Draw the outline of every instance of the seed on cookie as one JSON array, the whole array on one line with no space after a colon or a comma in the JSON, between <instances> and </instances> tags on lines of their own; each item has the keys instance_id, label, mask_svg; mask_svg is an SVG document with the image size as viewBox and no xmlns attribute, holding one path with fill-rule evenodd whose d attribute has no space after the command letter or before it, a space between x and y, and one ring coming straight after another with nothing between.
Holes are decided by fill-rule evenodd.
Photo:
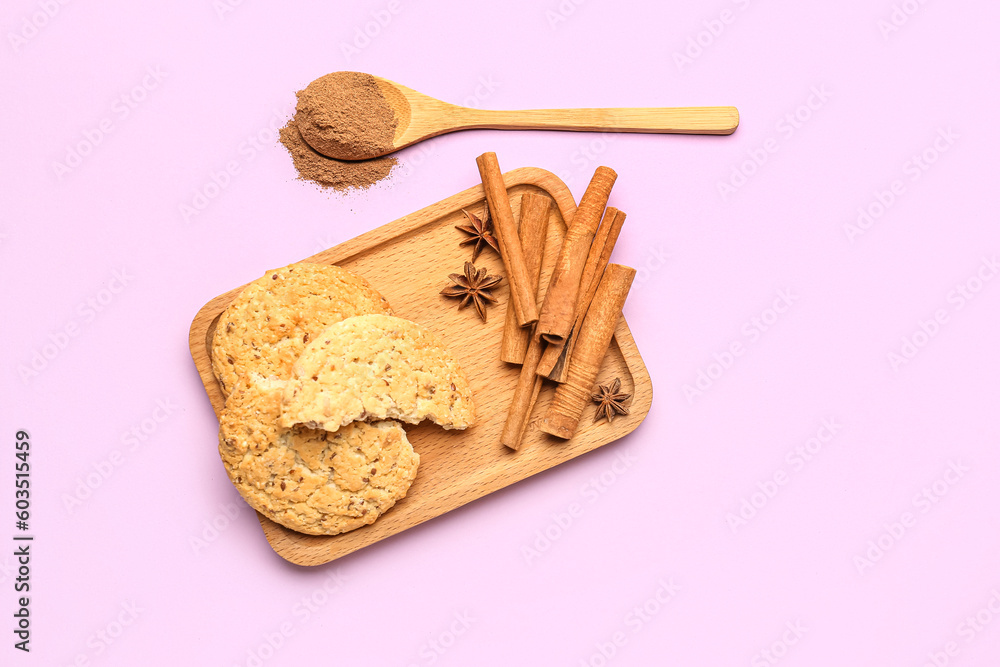
<instances>
[{"instance_id":1,"label":"seed on cookie","mask_svg":"<svg viewBox=\"0 0 1000 667\"><path fill-rule=\"evenodd\" d=\"M362 315L343 320L328 327L320 339L309 344L294 365L292 378L285 385L282 409L281 424L285 427L309 423L332 432L354 421L365 420L396 419L411 423L429 419L445 428L464 429L473 424L475 413L471 388L457 360L436 336L424 327L400 318L384 315Z\"/></svg>"},{"instance_id":2,"label":"seed on cookie","mask_svg":"<svg viewBox=\"0 0 1000 667\"><path fill-rule=\"evenodd\" d=\"M220 383L224 395L228 395L241 377L288 379L294 361L309 342L329 325L350 316L372 313L389 314L391 310L386 300L362 277L336 266L302 263L267 272L262 278L249 284L221 315L213 339L211 352L213 370Z\"/></svg>"},{"instance_id":3,"label":"seed on cookie","mask_svg":"<svg viewBox=\"0 0 1000 667\"><path fill-rule=\"evenodd\" d=\"M245 378L233 389L220 416L220 452L226 471L234 485L251 507L287 528L312 535L335 535L372 523L406 494L416 474L419 460L399 423L390 421L351 424L335 432L297 427L285 430L277 424L281 402L282 384L263 385ZM366 506L360 513L354 508L359 504Z\"/></svg>"}]
</instances>

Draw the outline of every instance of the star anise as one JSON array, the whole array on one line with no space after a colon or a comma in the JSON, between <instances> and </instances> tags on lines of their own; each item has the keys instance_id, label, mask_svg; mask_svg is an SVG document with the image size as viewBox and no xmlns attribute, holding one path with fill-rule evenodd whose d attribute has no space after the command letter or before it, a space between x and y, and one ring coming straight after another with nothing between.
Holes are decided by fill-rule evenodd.
<instances>
[{"instance_id":1,"label":"star anise","mask_svg":"<svg viewBox=\"0 0 1000 667\"><path fill-rule=\"evenodd\" d=\"M592 394L592 400L598 404L595 416L595 423L604 417L610 424L618 414L629 415L629 410L623 402L631 398L631 394L621 392L621 380L617 377L608 385L599 385L597 393Z\"/></svg>"},{"instance_id":2,"label":"star anise","mask_svg":"<svg viewBox=\"0 0 1000 667\"><path fill-rule=\"evenodd\" d=\"M472 261L475 262L483 247L487 245L499 253L498 243L493 233L493 225L490 217L488 205L484 205L483 219L462 209L470 224L466 225L456 225L455 228L469 235L460 245L474 244Z\"/></svg>"},{"instance_id":3,"label":"star anise","mask_svg":"<svg viewBox=\"0 0 1000 667\"><path fill-rule=\"evenodd\" d=\"M497 304L497 299L491 294L490 290L496 287L502 280L501 276L487 275L487 268L477 269L472 262L466 262L464 266L464 275L455 273L449 275L450 280L457 284L442 289L441 294L449 297L462 298L459 309L463 308L471 303L475 305L476 309L482 320L486 322L486 309L487 303Z\"/></svg>"}]
</instances>

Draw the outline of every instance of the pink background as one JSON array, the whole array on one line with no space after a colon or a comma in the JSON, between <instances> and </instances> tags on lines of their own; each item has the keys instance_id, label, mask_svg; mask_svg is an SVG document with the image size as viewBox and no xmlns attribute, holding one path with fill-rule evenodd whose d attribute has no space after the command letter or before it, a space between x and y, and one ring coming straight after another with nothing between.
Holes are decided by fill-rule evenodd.
<instances>
[{"instance_id":1,"label":"pink background","mask_svg":"<svg viewBox=\"0 0 1000 667\"><path fill-rule=\"evenodd\" d=\"M13 435L21 427L32 433L32 654L15 651L9 630L0 652L2 664L217 665L988 665L1000 662L1000 430L996 418L1000 280L993 280L1000 239L995 210L997 4L984 2L710 2L372 2L302 6L255 2L99 3L16 0L4 3L1 260L4 271L0 542L13 535ZM298 568L275 556L221 469L215 442L217 424L188 354L187 329L199 306L221 292L477 184L474 156L496 150L504 169L534 165L560 174L578 198L595 167L606 163L620 174L611 202L630 214L614 259L640 270L625 312L655 385L653 409L639 431L619 442L322 568ZM736 104L743 122L732 138L468 131L404 151L398 174L369 192L342 197L295 180L290 158L273 140L300 87L339 68L373 72L451 102L503 108ZM15 603L12 547L0 554L0 607L9 627ZM87 137L100 139L72 169L57 167ZM197 191L212 195L203 210L185 221ZM21 377L36 353L50 355L36 375ZM859 208L872 210L873 221L855 229Z\"/></svg>"}]
</instances>

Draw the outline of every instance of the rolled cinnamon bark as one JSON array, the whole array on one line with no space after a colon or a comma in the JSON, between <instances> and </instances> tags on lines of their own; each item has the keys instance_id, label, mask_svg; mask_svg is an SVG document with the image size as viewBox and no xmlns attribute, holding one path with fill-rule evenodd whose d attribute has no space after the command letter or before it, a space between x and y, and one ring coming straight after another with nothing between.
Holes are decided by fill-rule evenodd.
<instances>
[{"instance_id":1,"label":"rolled cinnamon bark","mask_svg":"<svg viewBox=\"0 0 1000 667\"><path fill-rule=\"evenodd\" d=\"M610 262L610 258L626 218L626 214L614 207L608 207L608 213L613 212L613 217L605 216L606 227L599 229L589 255L581 283L581 291L582 297L577 303L583 307L575 309L575 317L582 320L595 294L605 269Z\"/></svg>"},{"instance_id":2,"label":"rolled cinnamon bark","mask_svg":"<svg viewBox=\"0 0 1000 667\"><path fill-rule=\"evenodd\" d=\"M538 374L560 383L565 382L566 377L567 363L571 357L580 326L593 298L600 280L607 265L626 217L625 213L613 207L608 207L589 252L581 281L581 290L575 307L573 326L569 335L561 341L549 344L544 351L537 370Z\"/></svg>"},{"instance_id":3,"label":"rolled cinnamon bark","mask_svg":"<svg viewBox=\"0 0 1000 667\"><path fill-rule=\"evenodd\" d=\"M544 252L544 246L549 224L550 198L539 194L527 193L521 196L520 211L519 235L530 283L529 287L535 298L535 303L538 303L540 269ZM514 306L514 299L509 299L501 346L501 359L507 363L521 364L525 357L531 335L531 327L519 327Z\"/></svg>"},{"instance_id":4,"label":"rolled cinnamon bark","mask_svg":"<svg viewBox=\"0 0 1000 667\"><path fill-rule=\"evenodd\" d=\"M487 201L494 224L494 233L497 239L505 269L518 325L525 326L538 321L538 311L534 293L530 288L530 282L522 248L510 205L508 195L495 153L487 152L478 157L477 161Z\"/></svg>"},{"instance_id":5,"label":"rolled cinnamon bark","mask_svg":"<svg viewBox=\"0 0 1000 667\"><path fill-rule=\"evenodd\" d=\"M605 166L599 166L596 171L569 226L540 311L536 333L549 342L557 342L569 335L573 322L575 307L581 287L580 283L588 254L617 175L615 171Z\"/></svg>"},{"instance_id":6,"label":"rolled cinnamon bark","mask_svg":"<svg viewBox=\"0 0 1000 667\"><path fill-rule=\"evenodd\" d=\"M542 378L536 374L536 368L544 343L540 338L532 336L524 358L514 395L501 435L501 444L513 450L518 450L522 443L525 429L540 390Z\"/></svg>"},{"instance_id":7,"label":"rolled cinnamon bark","mask_svg":"<svg viewBox=\"0 0 1000 667\"><path fill-rule=\"evenodd\" d=\"M568 440L575 433L584 408L591 396L593 386L608 348L636 271L629 267L610 263L605 270L589 309L582 323L575 351L569 363L566 382L559 385L547 412L540 425L542 431Z\"/></svg>"}]
</instances>

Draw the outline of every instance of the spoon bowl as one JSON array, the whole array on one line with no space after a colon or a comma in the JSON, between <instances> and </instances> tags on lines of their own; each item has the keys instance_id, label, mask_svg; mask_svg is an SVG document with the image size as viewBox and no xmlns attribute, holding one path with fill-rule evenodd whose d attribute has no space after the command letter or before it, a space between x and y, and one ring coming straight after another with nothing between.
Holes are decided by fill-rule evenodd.
<instances>
[{"instance_id":1,"label":"spoon bowl","mask_svg":"<svg viewBox=\"0 0 1000 667\"><path fill-rule=\"evenodd\" d=\"M394 152L428 138L451 132L468 129L517 129L727 135L735 131L739 123L739 111L733 106L701 107L544 109L505 111L476 109L447 103L382 77L373 77L381 93L392 109L397 123L391 145L379 147L355 147L349 152L342 152L342 147L312 147L328 157L345 160L371 159ZM310 134L307 127L302 133L307 141Z\"/></svg>"}]
</instances>

